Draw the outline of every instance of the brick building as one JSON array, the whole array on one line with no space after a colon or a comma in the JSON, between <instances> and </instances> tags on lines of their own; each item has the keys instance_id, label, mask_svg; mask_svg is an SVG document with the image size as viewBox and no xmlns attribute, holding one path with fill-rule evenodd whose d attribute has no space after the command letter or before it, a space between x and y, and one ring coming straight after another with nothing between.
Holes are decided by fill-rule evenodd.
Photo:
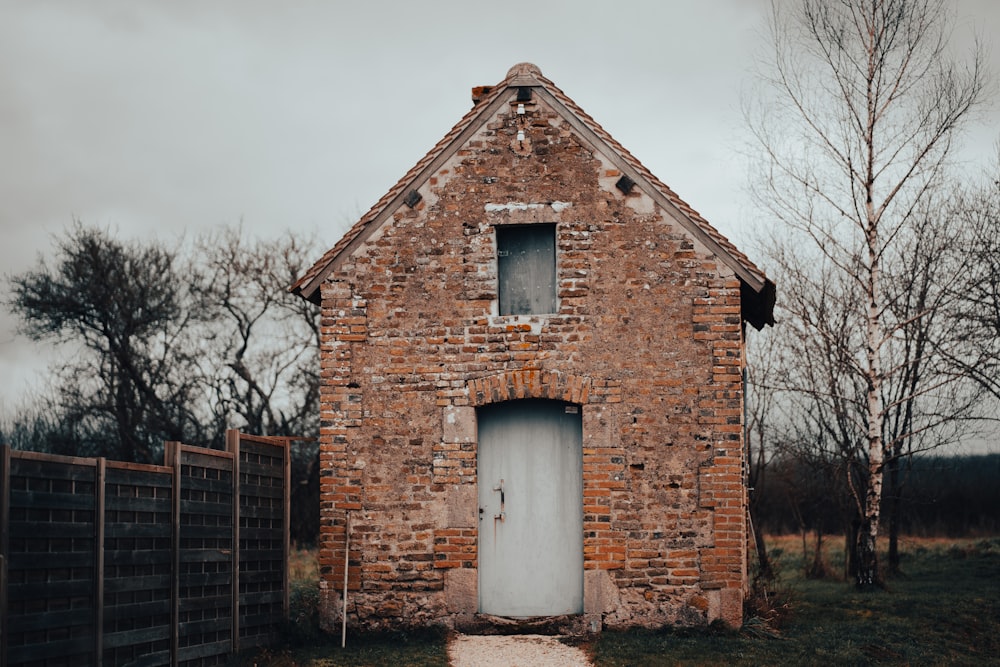
<instances>
[{"instance_id":1,"label":"brick building","mask_svg":"<svg viewBox=\"0 0 1000 667\"><path fill-rule=\"evenodd\" d=\"M631 155L532 64L519 64L496 86L474 88L472 110L292 287L322 307L321 468L321 586L327 623L341 619L345 525L349 525L348 623L368 628L440 624L463 627L557 619L580 631L633 625L702 624L718 618L738 626L748 574L742 377L745 323L758 329L771 322L775 288L755 265Z\"/></svg>"}]
</instances>

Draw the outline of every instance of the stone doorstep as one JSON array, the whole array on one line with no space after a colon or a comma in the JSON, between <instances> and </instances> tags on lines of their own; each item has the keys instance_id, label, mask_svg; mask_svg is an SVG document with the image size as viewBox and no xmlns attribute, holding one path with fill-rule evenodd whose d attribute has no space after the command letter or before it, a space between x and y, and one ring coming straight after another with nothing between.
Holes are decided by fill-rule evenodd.
<instances>
[{"instance_id":1,"label":"stone doorstep","mask_svg":"<svg viewBox=\"0 0 1000 667\"><path fill-rule=\"evenodd\" d=\"M477 613L466 615L457 615L455 619L455 629L463 634L484 635L521 635L528 634L558 636L581 636L587 634L586 618L583 614L518 618L501 617Z\"/></svg>"}]
</instances>

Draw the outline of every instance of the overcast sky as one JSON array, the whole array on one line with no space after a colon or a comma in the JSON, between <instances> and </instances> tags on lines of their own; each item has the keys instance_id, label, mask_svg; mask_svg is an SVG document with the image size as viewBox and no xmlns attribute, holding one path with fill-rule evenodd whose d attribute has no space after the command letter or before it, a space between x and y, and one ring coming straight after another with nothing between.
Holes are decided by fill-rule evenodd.
<instances>
[{"instance_id":1,"label":"overcast sky","mask_svg":"<svg viewBox=\"0 0 1000 667\"><path fill-rule=\"evenodd\" d=\"M464 0L224 1L0 0L0 268L5 276L30 268L74 218L115 229L122 238L157 236L167 241L242 220L247 230L267 236L290 230L317 231L324 246L329 246L469 110L471 86L496 84L517 62L530 61L725 235L739 243L749 218L740 98L751 90L753 60L766 45L767 0L661 0L618 2L579 0L508 0L497 4ZM10 316L0 312L0 410L14 408L51 353L18 337ZM1000 32L1000 0L954 0L957 40L971 41L974 29L995 42ZM1000 116L995 105L967 143L969 161L986 161L1000 133ZM1000 76L1000 44L992 44L993 71ZM4 302L9 298L9 283L1 281Z\"/></svg>"}]
</instances>

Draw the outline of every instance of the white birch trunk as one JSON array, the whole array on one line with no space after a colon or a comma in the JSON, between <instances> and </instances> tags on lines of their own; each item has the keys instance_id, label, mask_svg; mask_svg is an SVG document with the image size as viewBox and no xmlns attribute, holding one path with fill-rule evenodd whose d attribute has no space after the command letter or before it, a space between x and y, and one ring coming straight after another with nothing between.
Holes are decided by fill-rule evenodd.
<instances>
[{"instance_id":1,"label":"white birch trunk","mask_svg":"<svg viewBox=\"0 0 1000 667\"><path fill-rule=\"evenodd\" d=\"M866 341L868 384L866 408L867 412L868 480L862 527L858 535L857 583L861 586L879 585L877 547L883 479L884 451L882 433L883 420L882 397L882 372L880 355L883 333L880 315L880 270L878 254L878 230L870 199L868 203L869 226L867 235L869 261L868 304Z\"/></svg>"}]
</instances>

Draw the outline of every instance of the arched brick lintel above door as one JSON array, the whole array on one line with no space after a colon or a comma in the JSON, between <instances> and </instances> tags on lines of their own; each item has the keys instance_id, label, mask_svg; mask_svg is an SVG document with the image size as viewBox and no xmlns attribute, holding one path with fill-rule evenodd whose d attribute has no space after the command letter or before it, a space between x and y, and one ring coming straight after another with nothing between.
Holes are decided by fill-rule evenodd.
<instances>
[{"instance_id":1,"label":"arched brick lintel above door","mask_svg":"<svg viewBox=\"0 0 1000 667\"><path fill-rule=\"evenodd\" d=\"M467 385L470 404L476 407L493 403L526 398L537 398L557 400L581 405L590 402L594 381L589 377L548 370L532 369L508 371L468 381Z\"/></svg>"}]
</instances>

